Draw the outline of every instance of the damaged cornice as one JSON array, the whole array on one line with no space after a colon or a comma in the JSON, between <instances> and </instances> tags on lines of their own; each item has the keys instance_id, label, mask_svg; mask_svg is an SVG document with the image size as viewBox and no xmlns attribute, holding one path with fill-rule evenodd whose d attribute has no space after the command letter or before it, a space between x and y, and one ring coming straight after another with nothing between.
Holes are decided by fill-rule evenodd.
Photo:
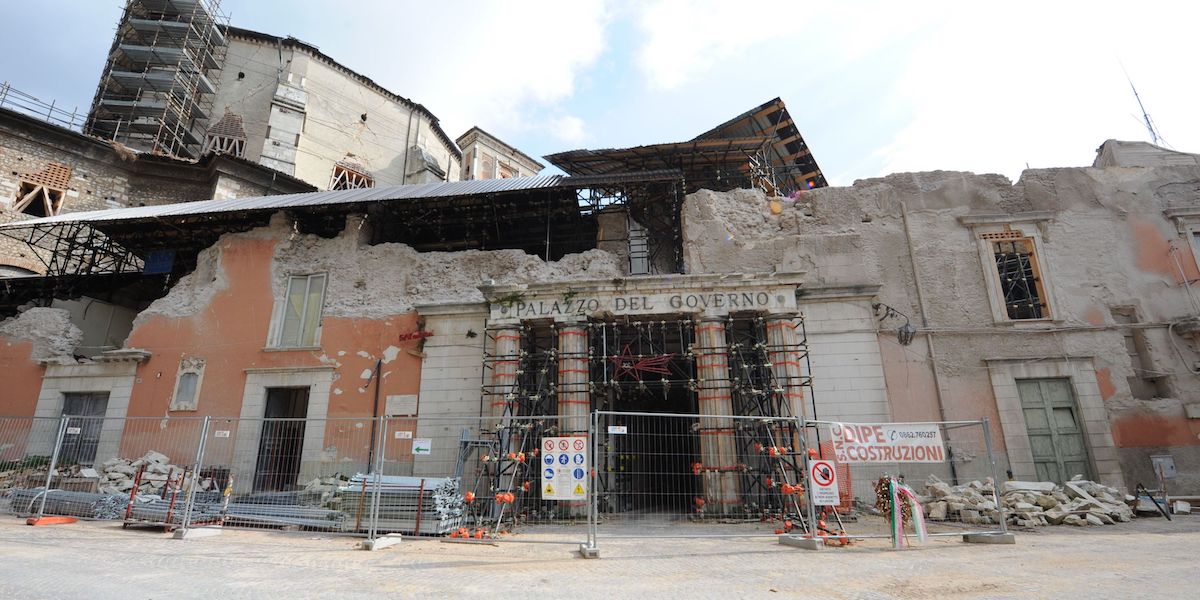
<instances>
[{"instance_id":1,"label":"damaged cornice","mask_svg":"<svg viewBox=\"0 0 1200 600\"><path fill-rule=\"evenodd\" d=\"M968 227L1012 223L1021 223L1051 221L1055 213L1051 211L1031 211L1030 212L1002 213L970 214L958 217L959 223Z\"/></svg>"}]
</instances>

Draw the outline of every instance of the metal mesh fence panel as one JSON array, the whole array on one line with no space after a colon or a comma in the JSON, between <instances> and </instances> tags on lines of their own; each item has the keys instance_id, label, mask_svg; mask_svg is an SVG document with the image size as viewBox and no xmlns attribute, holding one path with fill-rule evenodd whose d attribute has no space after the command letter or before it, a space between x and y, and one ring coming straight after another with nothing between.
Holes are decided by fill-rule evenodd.
<instances>
[{"instance_id":1,"label":"metal mesh fence panel","mask_svg":"<svg viewBox=\"0 0 1200 600\"><path fill-rule=\"evenodd\" d=\"M33 490L45 487L49 466L62 422L62 418L12 417L0 417L0 511L29 514L31 507L27 503L13 503L13 495L15 491ZM22 493L22 497L29 495Z\"/></svg>"},{"instance_id":2,"label":"metal mesh fence panel","mask_svg":"<svg viewBox=\"0 0 1200 600\"><path fill-rule=\"evenodd\" d=\"M611 412L597 412L595 425L596 449L595 537L714 537L772 535L805 527L801 480L803 476L798 422L792 418Z\"/></svg>"},{"instance_id":3,"label":"metal mesh fence panel","mask_svg":"<svg viewBox=\"0 0 1200 600\"><path fill-rule=\"evenodd\" d=\"M194 472L194 454L199 443L204 422L203 418L118 418L66 416L52 419L31 419L24 447L26 465L36 468L36 476L26 476L8 492L12 512L23 515L58 515L87 519L110 520L171 526L181 524L187 489Z\"/></svg>"},{"instance_id":4,"label":"metal mesh fence panel","mask_svg":"<svg viewBox=\"0 0 1200 600\"><path fill-rule=\"evenodd\" d=\"M997 475L987 421L908 423L858 423L807 421L804 435L812 449L804 479L809 498L814 498L812 513L819 533L831 546L884 538L899 547L923 537L958 536L973 533L998 533L1006 530L1004 509L997 496L995 482Z\"/></svg>"},{"instance_id":5,"label":"metal mesh fence panel","mask_svg":"<svg viewBox=\"0 0 1200 600\"><path fill-rule=\"evenodd\" d=\"M374 519L375 533L396 532L409 535L479 541L537 541L557 543L579 543L586 534L589 468L586 456L591 443L587 433L589 416L531 416L386 418L380 449L379 476L357 479L347 494ZM557 446L566 441L566 450Z\"/></svg>"},{"instance_id":6,"label":"metal mesh fence panel","mask_svg":"<svg viewBox=\"0 0 1200 600\"><path fill-rule=\"evenodd\" d=\"M226 525L283 530L297 530L355 534L365 531L367 520L362 508L346 502L345 492L357 478L369 472L376 440L382 435L382 420L370 418L333 418L329 419L275 418L244 419L212 418L209 422L201 460L197 490L191 505L191 518L194 523L221 523Z\"/></svg>"}]
</instances>

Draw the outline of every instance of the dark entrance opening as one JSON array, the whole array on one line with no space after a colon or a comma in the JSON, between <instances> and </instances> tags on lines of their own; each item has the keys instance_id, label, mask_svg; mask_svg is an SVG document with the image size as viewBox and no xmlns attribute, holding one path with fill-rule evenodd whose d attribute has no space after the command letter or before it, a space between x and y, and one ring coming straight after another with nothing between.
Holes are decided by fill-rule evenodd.
<instances>
[{"instance_id":1,"label":"dark entrance opening","mask_svg":"<svg viewBox=\"0 0 1200 600\"><path fill-rule=\"evenodd\" d=\"M309 388L268 388L254 480L254 491L283 491L295 487L299 474L308 405Z\"/></svg>"},{"instance_id":2,"label":"dark entrance opening","mask_svg":"<svg viewBox=\"0 0 1200 600\"><path fill-rule=\"evenodd\" d=\"M95 460L107 407L109 392L72 392L64 394L63 415L70 417L60 453L60 463L64 465L92 465Z\"/></svg>"},{"instance_id":3,"label":"dark entrance opening","mask_svg":"<svg viewBox=\"0 0 1200 600\"><path fill-rule=\"evenodd\" d=\"M607 475L601 484L608 488L602 496L606 512L690 514L696 497L701 495L700 477L693 471L693 464L699 460L698 422L696 393L693 388L695 368L689 349L695 325L687 320L666 321L641 321L595 324L591 334L592 354L603 357L602 368L593 373L595 405L601 410L646 414L636 415L610 415L601 419L603 447L599 466Z\"/></svg>"}]
</instances>

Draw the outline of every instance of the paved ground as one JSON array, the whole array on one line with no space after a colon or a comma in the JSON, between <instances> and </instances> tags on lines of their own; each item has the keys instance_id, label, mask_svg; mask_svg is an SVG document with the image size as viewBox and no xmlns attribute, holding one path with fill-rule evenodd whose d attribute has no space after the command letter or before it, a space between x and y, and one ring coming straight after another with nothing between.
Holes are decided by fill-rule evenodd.
<instances>
[{"instance_id":1,"label":"paved ground","mask_svg":"<svg viewBox=\"0 0 1200 600\"><path fill-rule=\"evenodd\" d=\"M14 517L0 516L0 598L204 598L415 597L559 598L564 599L630 597L732 598L797 597L883 600L898 598L1195 598L1200 584L1200 516L1181 517L1174 522L1147 518L1131 524L1092 528L1060 527L1020 533L1016 546L971 545L944 538L910 550L893 551L875 540L848 548L810 552L781 546L769 539L705 539L602 540L601 560L575 558L569 545L539 544L468 545L416 540L374 553L355 550L356 540L325 535L233 530L209 539L178 541L158 532L124 530L110 523L85 523L48 527L28 527ZM527 540L564 540L560 532L520 535Z\"/></svg>"}]
</instances>

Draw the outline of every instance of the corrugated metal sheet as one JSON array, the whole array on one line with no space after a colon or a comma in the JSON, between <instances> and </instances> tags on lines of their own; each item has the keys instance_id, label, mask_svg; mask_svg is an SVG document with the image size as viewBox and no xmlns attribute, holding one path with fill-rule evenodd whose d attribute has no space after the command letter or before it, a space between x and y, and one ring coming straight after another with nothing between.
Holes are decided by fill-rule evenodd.
<instances>
[{"instance_id":1,"label":"corrugated metal sheet","mask_svg":"<svg viewBox=\"0 0 1200 600\"><path fill-rule=\"evenodd\" d=\"M16 222L0 225L0 229L84 221L97 223L250 211L268 211L324 205L480 195L545 189L572 185L570 178L558 175L549 176L480 180L317 192L224 200L212 200L150 206L71 213L50 217Z\"/></svg>"}]
</instances>

